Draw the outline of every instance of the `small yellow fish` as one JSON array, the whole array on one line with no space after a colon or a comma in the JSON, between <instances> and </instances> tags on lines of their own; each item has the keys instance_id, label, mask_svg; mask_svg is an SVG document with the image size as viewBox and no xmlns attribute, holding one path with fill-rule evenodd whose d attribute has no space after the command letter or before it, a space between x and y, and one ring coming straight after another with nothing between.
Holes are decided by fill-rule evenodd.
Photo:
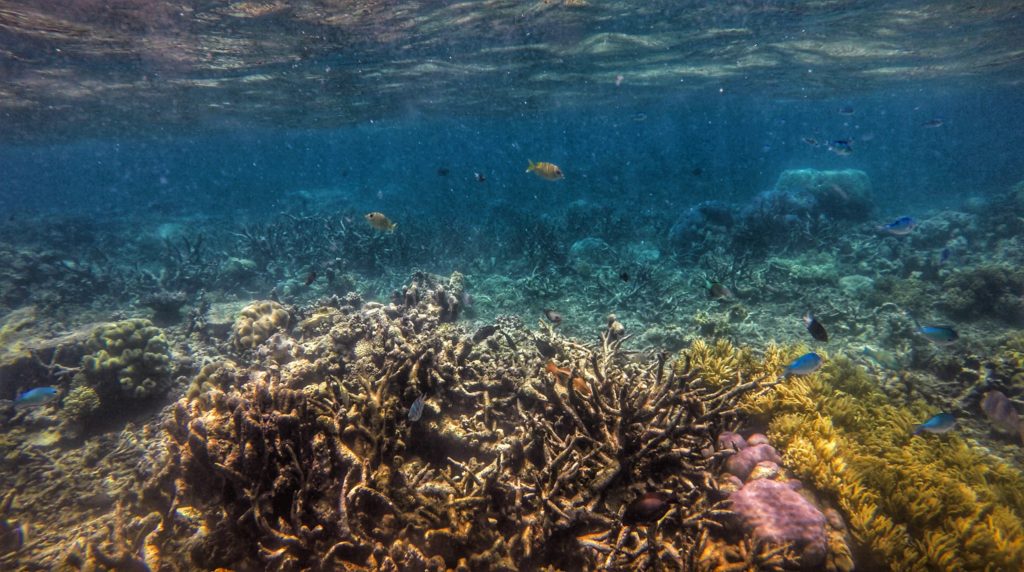
<instances>
[{"instance_id":1,"label":"small yellow fish","mask_svg":"<svg viewBox=\"0 0 1024 572\"><path fill-rule=\"evenodd\" d=\"M371 212L365 215L365 218L371 226L378 230L389 232L393 232L397 224L393 222L381 212Z\"/></svg>"},{"instance_id":2,"label":"small yellow fish","mask_svg":"<svg viewBox=\"0 0 1024 572\"><path fill-rule=\"evenodd\" d=\"M540 177L544 179L553 181L562 179L564 176L560 168L554 164L546 162L541 162L535 163L531 160L529 160L529 165L526 171L528 173L532 171Z\"/></svg>"}]
</instances>

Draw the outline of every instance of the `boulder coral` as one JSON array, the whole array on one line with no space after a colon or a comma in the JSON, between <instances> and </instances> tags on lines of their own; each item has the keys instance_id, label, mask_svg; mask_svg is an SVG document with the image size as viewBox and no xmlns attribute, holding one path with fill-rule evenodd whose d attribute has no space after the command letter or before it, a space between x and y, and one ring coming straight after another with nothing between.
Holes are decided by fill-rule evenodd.
<instances>
[{"instance_id":1,"label":"boulder coral","mask_svg":"<svg viewBox=\"0 0 1024 572\"><path fill-rule=\"evenodd\" d=\"M290 320L290 314L282 305L274 301L265 300L252 303L242 309L236 319L232 328L232 342L235 348L241 351L256 348L272 335L287 328Z\"/></svg>"},{"instance_id":2,"label":"boulder coral","mask_svg":"<svg viewBox=\"0 0 1024 572\"><path fill-rule=\"evenodd\" d=\"M167 339L162 331L146 319L132 319L119 322L101 325L94 330L86 345L87 350L91 352L83 357L79 373L75 375L73 385L91 387L105 406L124 399L144 399L155 396L167 388L172 370L172 358Z\"/></svg>"}]
</instances>

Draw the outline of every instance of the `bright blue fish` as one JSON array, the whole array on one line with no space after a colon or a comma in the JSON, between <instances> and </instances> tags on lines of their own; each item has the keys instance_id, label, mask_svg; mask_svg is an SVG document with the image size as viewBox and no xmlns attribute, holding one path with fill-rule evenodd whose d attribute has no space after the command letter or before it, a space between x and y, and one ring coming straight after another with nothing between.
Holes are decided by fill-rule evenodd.
<instances>
[{"instance_id":1,"label":"bright blue fish","mask_svg":"<svg viewBox=\"0 0 1024 572\"><path fill-rule=\"evenodd\" d=\"M903 216L885 225L879 226L878 230L894 235L900 236L909 234L916 226L916 220L908 216Z\"/></svg>"},{"instance_id":2,"label":"bright blue fish","mask_svg":"<svg viewBox=\"0 0 1024 572\"><path fill-rule=\"evenodd\" d=\"M787 377L791 375L795 375L799 376L808 375L819 370L823 364L823 359L816 353L812 352L800 356L788 365L783 372L783 377Z\"/></svg>"},{"instance_id":3,"label":"bright blue fish","mask_svg":"<svg viewBox=\"0 0 1024 572\"><path fill-rule=\"evenodd\" d=\"M421 394L412 404L408 412L408 417L409 421L414 422L418 421L422 416L425 404L425 394Z\"/></svg>"},{"instance_id":4,"label":"bright blue fish","mask_svg":"<svg viewBox=\"0 0 1024 572\"><path fill-rule=\"evenodd\" d=\"M47 386L48 387L39 387L23 392L15 399L14 404L17 409L36 407L43 405L56 399L58 393L56 388Z\"/></svg>"},{"instance_id":5,"label":"bright blue fish","mask_svg":"<svg viewBox=\"0 0 1024 572\"><path fill-rule=\"evenodd\" d=\"M924 422L914 427L913 434L917 435L923 432L938 433L944 433L954 428L957 419L950 413L938 413Z\"/></svg>"}]
</instances>

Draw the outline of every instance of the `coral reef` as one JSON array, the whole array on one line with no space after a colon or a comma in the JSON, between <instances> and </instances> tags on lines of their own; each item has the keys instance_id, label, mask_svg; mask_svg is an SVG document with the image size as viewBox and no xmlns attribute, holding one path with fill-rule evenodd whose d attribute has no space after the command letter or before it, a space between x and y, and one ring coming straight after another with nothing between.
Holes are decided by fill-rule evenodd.
<instances>
[{"instance_id":1,"label":"coral reef","mask_svg":"<svg viewBox=\"0 0 1024 572\"><path fill-rule=\"evenodd\" d=\"M200 381L190 397L177 402L167 426L168 465L148 484L146 496L167 509L194 506L204 516L187 543L192 564L199 567L238 566L266 569L331 568L505 569L627 567L663 563L683 568L705 528L719 526L712 472L715 457L707 456L739 397L757 388L759 382L741 379L727 389L703 382L697 368L669 367L665 355L629 360L619 346L629 336L609 327L596 347L587 347L560 336L551 329L531 333L517 319L503 318L471 336L443 319L451 313L444 305L457 283L419 274L394 304L319 310L304 321L301 360L317 373L305 376L267 362L253 366L245 383ZM676 500L652 529L623 524L623 510L643 493L663 493ZM409 421L407 410L419 395L427 396L421 420ZM200 376L214 379L219 366L209 365Z\"/></svg>"},{"instance_id":2,"label":"coral reef","mask_svg":"<svg viewBox=\"0 0 1024 572\"><path fill-rule=\"evenodd\" d=\"M171 355L167 339L161 330L145 319L132 319L100 326L95 329L86 346L92 353L82 358L80 373L75 376L73 385L91 387L105 404L122 399L143 399L151 397L167 387L172 370Z\"/></svg>"},{"instance_id":3,"label":"coral reef","mask_svg":"<svg viewBox=\"0 0 1024 572\"><path fill-rule=\"evenodd\" d=\"M770 435L780 445L786 465L834 499L849 521L852 534L872 552L875 561L893 569L923 569L964 570L1015 569L1024 558L1024 479L1019 472L953 434L912 436L912 426L933 413L922 402L903 406L893 405L861 368L844 358L835 358L817 375L787 381L770 391L747 401L746 408L754 414L771 416Z\"/></svg>"},{"instance_id":4,"label":"coral reef","mask_svg":"<svg viewBox=\"0 0 1024 572\"><path fill-rule=\"evenodd\" d=\"M983 264L975 267L960 269L950 274L943 282L942 302L952 315L960 319L975 319L981 317L996 317L1012 325L1024 324L1024 269L1001 264Z\"/></svg>"},{"instance_id":5,"label":"coral reef","mask_svg":"<svg viewBox=\"0 0 1024 572\"><path fill-rule=\"evenodd\" d=\"M287 328L290 320L290 314L280 303L268 300L252 302L240 311L232 327L232 343L236 349L243 350L256 348L275 333Z\"/></svg>"}]
</instances>

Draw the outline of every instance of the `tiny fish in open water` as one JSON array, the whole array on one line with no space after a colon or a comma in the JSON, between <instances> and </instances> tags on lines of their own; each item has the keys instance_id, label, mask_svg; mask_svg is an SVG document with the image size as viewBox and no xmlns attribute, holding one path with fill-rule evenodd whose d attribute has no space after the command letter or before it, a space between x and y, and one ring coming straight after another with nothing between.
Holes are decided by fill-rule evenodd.
<instances>
[{"instance_id":1,"label":"tiny fish in open water","mask_svg":"<svg viewBox=\"0 0 1024 572\"><path fill-rule=\"evenodd\" d=\"M936 128L941 127L945 122L941 119L937 118L933 118L922 123L921 126L925 128Z\"/></svg>"},{"instance_id":2,"label":"tiny fish in open water","mask_svg":"<svg viewBox=\"0 0 1024 572\"><path fill-rule=\"evenodd\" d=\"M817 353L811 352L797 358L784 369L782 376L787 377L791 375L801 376L811 374L819 370L823 364L823 359Z\"/></svg>"},{"instance_id":3,"label":"tiny fish in open water","mask_svg":"<svg viewBox=\"0 0 1024 572\"><path fill-rule=\"evenodd\" d=\"M479 172L475 172L474 175L475 180L479 183L484 183L487 179L485 175Z\"/></svg>"},{"instance_id":4,"label":"tiny fish in open water","mask_svg":"<svg viewBox=\"0 0 1024 572\"><path fill-rule=\"evenodd\" d=\"M47 386L45 387L39 387L28 390L18 395L14 401L15 408L20 409L31 408L40 406L50 402L56 399L58 395L57 388Z\"/></svg>"},{"instance_id":5,"label":"tiny fish in open water","mask_svg":"<svg viewBox=\"0 0 1024 572\"><path fill-rule=\"evenodd\" d=\"M420 394L412 404L409 409L408 416L409 421L414 422L418 421L422 416L425 405L425 394Z\"/></svg>"},{"instance_id":6,"label":"tiny fish in open water","mask_svg":"<svg viewBox=\"0 0 1024 572\"><path fill-rule=\"evenodd\" d=\"M819 142L814 138L810 137L805 137L801 140L806 144L813 147L817 147L819 146Z\"/></svg>"},{"instance_id":7,"label":"tiny fish in open water","mask_svg":"<svg viewBox=\"0 0 1024 572\"><path fill-rule=\"evenodd\" d=\"M843 106L838 109L839 114L844 115L853 115L855 111L853 107L851 106Z\"/></svg>"},{"instance_id":8,"label":"tiny fish in open water","mask_svg":"<svg viewBox=\"0 0 1024 572\"><path fill-rule=\"evenodd\" d=\"M808 312L803 318L803 321L808 331L815 340L826 342L829 340L827 332L822 324L814 317L812 313Z\"/></svg>"},{"instance_id":9,"label":"tiny fish in open water","mask_svg":"<svg viewBox=\"0 0 1024 572\"><path fill-rule=\"evenodd\" d=\"M437 172L438 176L445 177L449 175L450 174L450 170L446 167L438 167Z\"/></svg>"},{"instance_id":10,"label":"tiny fish in open water","mask_svg":"<svg viewBox=\"0 0 1024 572\"><path fill-rule=\"evenodd\" d=\"M381 212L371 212L365 215L365 218L372 227L379 230L392 233L397 225Z\"/></svg>"},{"instance_id":11,"label":"tiny fish in open water","mask_svg":"<svg viewBox=\"0 0 1024 572\"><path fill-rule=\"evenodd\" d=\"M909 216L902 216L887 224L879 226L877 230L898 236L908 235L917 225L916 220Z\"/></svg>"},{"instance_id":12,"label":"tiny fish in open water","mask_svg":"<svg viewBox=\"0 0 1024 572\"><path fill-rule=\"evenodd\" d=\"M944 433L953 429L956 423L956 419L952 414L943 412L935 415L924 422L915 426L912 434L917 435L923 432L938 433Z\"/></svg>"},{"instance_id":13,"label":"tiny fish in open water","mask_svg":"<svg viewBox=\"0 0 1024 572\"><path fill-rule=\"evenodd\" d=\"M543 309L543 312L545 317L552 323L557 326L561 324L563 320L563 316L559 313L551 309Z\"/></svg>"},{"instance_id":14,"label":"tiny fish in open water","mask_svg":"<svg viewBox=\"0 0 1024 572\"><path fill-rule=\"evenodd\" d=\"M562 170L555 164L547 162L541 162L535 163L531 160L529 160L529 165L525 172L533 172L538 176L544 179L552 181L563 179L564 177Z\"/></svg>"},{"instance_id":15,"label":"tiny fish in open water","mask_svg":"<svg viewBox=\"0 0 1024 572\"><path fill-rule=\"evenodd\" d=\"M853 153L853 149L851 141L847 140L835 140L828 144L828 150L838 155L843 156L849 155Z\"/></svg>"}]
</instances>

